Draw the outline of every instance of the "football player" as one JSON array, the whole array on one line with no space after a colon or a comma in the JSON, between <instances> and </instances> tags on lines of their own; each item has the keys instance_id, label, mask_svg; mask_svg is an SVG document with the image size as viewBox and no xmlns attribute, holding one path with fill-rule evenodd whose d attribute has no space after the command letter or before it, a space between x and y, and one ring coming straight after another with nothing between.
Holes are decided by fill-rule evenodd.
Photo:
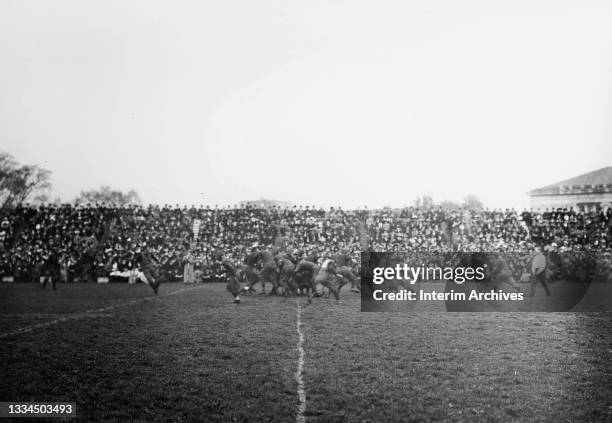
<instances>
[{"instance_id":1,"label":"football player","mask_svg":"<svg viewBox=\"0 0 612 423\"><path fill-rule=\"evenodd\" d=\"M136 250L135 262L139 264L143 274L150 287L152 288L155 295L158 295L158 291L160 284L160 279L158 267L159 260L155 256L150 250L150 249L146 243L142 243L140 247Z\"/></svg>"}]
</instances>

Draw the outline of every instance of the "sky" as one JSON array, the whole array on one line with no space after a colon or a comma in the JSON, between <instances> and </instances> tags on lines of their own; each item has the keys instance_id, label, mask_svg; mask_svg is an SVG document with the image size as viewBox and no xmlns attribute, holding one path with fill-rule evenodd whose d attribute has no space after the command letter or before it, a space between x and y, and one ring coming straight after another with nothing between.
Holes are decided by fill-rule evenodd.
<instances>
[{"instance_id":1,"label":"sky","mask_svg":"<svg viewBox=\"0 0 612 423\"><path fill-rule=\"evenodd\" d=\"M82 190L108 185L121 190L136 189L145 203L230 205L263 197L298 204L351 207L399 207L412 204L416 196L431 195L436 200L460 201L466 194L475 194L489 207L525 207L529 190L612 164L612 2L589 0L446 1L272 0L174 1L0 0L0 148L24 163L40 165L52 171L53 195L70 201Z\"/></svg>"}]
</instances>

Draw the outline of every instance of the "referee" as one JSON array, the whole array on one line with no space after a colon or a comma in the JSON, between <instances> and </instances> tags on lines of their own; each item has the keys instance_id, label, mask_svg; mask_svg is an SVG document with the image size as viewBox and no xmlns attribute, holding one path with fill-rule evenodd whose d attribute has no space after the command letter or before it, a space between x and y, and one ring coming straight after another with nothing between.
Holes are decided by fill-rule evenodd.
<instances>
[{"instance_id":1,"label":"referee","mask_svg":"<svg viewBox=\"0 0 612 423\"><path fill-rule=\"evenodd\" d=\"M550 291L546 282L546 270L548 263L547 257L546 256L540 247L536 247L535 251L535 255L532 261L532 272L531 285L530 290L529 297L533 297L535 294L535 288L538 283L541 283L545 290L547 296L550 296Z\"/></svg>"}]
</instances>

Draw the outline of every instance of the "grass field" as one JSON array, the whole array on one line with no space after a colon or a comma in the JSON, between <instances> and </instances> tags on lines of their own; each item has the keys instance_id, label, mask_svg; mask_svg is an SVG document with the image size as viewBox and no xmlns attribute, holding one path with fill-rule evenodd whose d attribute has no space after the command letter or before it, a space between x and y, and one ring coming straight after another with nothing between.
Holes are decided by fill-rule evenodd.
<instances>
[{"instance_id":1,"label":"grass field","mask_svg":"<svg viewBox=\"0 0 612 423\"><path fill-rule=\"evenodd\" d=\"M320 298L308 307L304 300L249 296L236 306L222 284L195 285L164 284L157 298L146 285L92 284L60 285L58 291L43 291L38 284L1 284L0 289L0 401L76 401L79 421L268 421L295 422L300 404L296 379L300 345L305 353L302 372L305 395L304 419L309 422L440 421L548 421L553 422L612 421L612 313L360 313L359 295L344 293L341 304ZM298 318L304 342L299 345Z\"/></svg>"}]
</instances>

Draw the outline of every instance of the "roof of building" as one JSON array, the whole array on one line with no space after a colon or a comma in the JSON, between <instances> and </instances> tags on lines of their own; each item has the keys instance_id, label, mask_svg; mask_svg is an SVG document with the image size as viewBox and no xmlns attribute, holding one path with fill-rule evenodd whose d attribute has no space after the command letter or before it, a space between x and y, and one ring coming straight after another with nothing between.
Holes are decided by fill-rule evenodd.
<instances>
[{"instance_id":1,"label":"roof of building","mask_svg":"<svg viewBox=\"0 0 612 423\"><path fill-rule=\"evenodd\" d=\"M533 190L528 193L531 195L542 195L560 193L565 188L590 186L595 187L599 185L607 186L612 183L612 165L565 180L539 188Z\"/></svg>"}]
</instances>

